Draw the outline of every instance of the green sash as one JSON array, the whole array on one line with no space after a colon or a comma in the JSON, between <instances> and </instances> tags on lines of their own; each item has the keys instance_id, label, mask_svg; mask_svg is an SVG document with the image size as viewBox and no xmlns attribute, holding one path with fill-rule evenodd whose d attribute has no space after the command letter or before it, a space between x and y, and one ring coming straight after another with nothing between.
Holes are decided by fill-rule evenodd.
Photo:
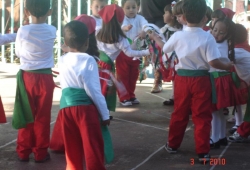
<instances>
[{"instance_id":1,"label":"green sash","mask_svg":"<svg viewBox=\"0 0 250 170\"><path fill-rule=\"evenodd\" d=\"M25 128L28 123L30 123L34 122L34 120L28 97L22 75L23 70L20 69L17 74L17 83L15 100L13 116L12 121L12 126L14 129L18 129ZM29 72L36 73L45 74L52 74L52 73L51 69L41 69L39 70L30 70L25 72Z\"/></svg>"},{"instance_id":2,"label":"green sash","mask_svg":"<svg viewBox=\"0 0 250 170\"><path fill-rule=\"evenodd\" d=\"M90 105L93 104L92 100L90 98L87 94L85 90L84 89L76 88L70 88L70 87L62 90L62 95L60 101L60 109L61 109L72 106L86 105Z\"/></svg>"},{"instance_id":3,"label":"green sash","mask_svg":"<svg viewBox=\"0 0 250 170\"><path fill-rule=\"evenodd\" d=\"M111 111L115 111L116 107L116 99L117 101L116 96L117 98L116 92L116 88L114 84L112 86L108 86L107 93L107 95L105 97L108 109ZM114 63L107 54L102 51L99 51L100 53L99 57L102 63L103 62L107 64L111 65L111 69L112 73L115 73L115 67Z\"/></svg>"},{"instance_id":4,"label":"green sash","mask_svg":"<svg viewBox=\"0 0 250 170\"><path fill-rule=\"evenodd\" d=\"M216 91L214 79L212 75L210 74L209 74L208 70L190 70L182 69L178 69L177 72L178 75L183 76L193 77L204 76L210 76L210 78L212 89L212 103L217 103L216 95Z\"/></svg>"},{"instance_id":5,"label":"green sash","mask_svg":"<svg viewBox=\"0 0 250 170\"><path fill-rule=\"evenodd\" d=\"M236 73L234 72L213 72L209 73L212 74L213 78L218 78L223 76L230 75L231 73L231 77L234 83L237 88L240 86L240 80Z\"/></svg>"},{"instance_id":6,"label":"green sash","mask_svg":"<svg viewBox=\"0 0 250 170\"><path fill-rule=\"evenodd\" d=\"M89 105L93 104L93 103L90 97L89 97L84 89L76 88L70 88L70 87L62 90L62 95L60 101L60 109L67 108L65 107L84 105ZM101 125L101 130L104 143L104 151L106 163L110 163L112 162L114 157L114 153L113 149L111 136L109 132L108 127L106 126Z\"/></svg>"}]
</instances>

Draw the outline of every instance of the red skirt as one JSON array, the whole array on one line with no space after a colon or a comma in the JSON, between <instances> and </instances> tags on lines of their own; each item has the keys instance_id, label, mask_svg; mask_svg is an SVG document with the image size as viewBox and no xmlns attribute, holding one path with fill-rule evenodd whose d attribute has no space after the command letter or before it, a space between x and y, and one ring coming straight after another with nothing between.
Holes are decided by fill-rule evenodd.
<instances>
[{"instance_id":1,"label":"red skirt","mask_svg":"<svg viewBox=\"0 0 250 170\"><path fill-rule=\"evenodd\" d=\"M222 108L239 105L245 104L247 100L248 99L244 96L247 94L247 89L241 88L238 89L235 85L232 79L231 74L228 75L219 77L220 78L215 78L216 93L217 103L215 104L213 104L213 110L218 110Z\"/></svg>"},{"instance_id":2,"label":"red skirt","mask_svg":"<svg viewBox=\"0 0 250 170\"><path fill-rule=\"evenodd\" d=\"M6 119L5 113L2 102L1 97L0 98L0 123L6 123L7 122Z\"/></svg>"}]
</instances>

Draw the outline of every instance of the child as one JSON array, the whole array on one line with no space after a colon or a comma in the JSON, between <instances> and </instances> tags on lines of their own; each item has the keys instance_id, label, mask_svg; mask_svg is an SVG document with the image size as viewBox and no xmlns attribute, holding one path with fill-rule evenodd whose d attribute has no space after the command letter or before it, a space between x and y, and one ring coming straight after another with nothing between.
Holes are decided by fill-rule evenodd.
<instances>
[{"instance_id":1,"label":"child","mask_svg":"<svg viewBox=\"0 0 250 170\"><path fill-rule=\"evenodd\" d=\"M73 20L77 20L82 22L88 27L89 39L89 45L87 51L85 52L96 59L96 61L99 61L99 54L97 46L97 44L95 36L95 31L96 23L93 17L88 16L88 15L83 14L77 17ZM53 131L50 142L50 149L57 152L64 152L65 150L63 141L62 136L61 120L60 117L57 117L57 119L55 123ZM64 44L62 47L64 52L69 52L69 47Z\"/></svg>"},{"instance_id":2,"label":"child","mask_svg":"<svg viewBox=\"0 0 250 170\"><path fill-rule=\"evenodd\" d=\"M16 36L15 32L14 34L6 34L4 35L0 34L0 45L2 45L15 41L16 37ZM1 97L0 95L0 123L6 123L6 118L2 102Z\"/></svg>"},{"instance_id":3,"label":"child","mask_svg":"<svg viewBox=\"0 0 250 170\"><path fill-rule=\"evenodd\" d=\"M246 29L243 25L239 24L235 24L235 31L237 34L234 39L235 43L235 59L236 61L235 68L238 75L245 83L249 88L250 82L250 67L249 69L250 63L250 47L247 40L248 34ZM250 141L246 139L250 134L250 107L249 109L250 103L249 104L250 99L249 98L250 96L248 95L248 101L244 119L244 122L242 123L243 120L241 116L240 119L236 119L236 123L240 124L240 125L233 134L232 136L229 136L228 140L232 142L245 142Z\"/></svg>"},{"instance_id":4,"label":"child","mask_svg":"<svg viewBox=\"0 0 250 170\"><path fill-rule=\"evenodd\" d=\"M220 19L224 19L226 17L230 18L231 19L232 19L235 13L235 11L234 13L231 9L225 8L221 8L216 10L211 14L211 24L212 22L211 26L213 27L213 26L216 21L216 20Z\"/></svg>"},{"instance_id":5,"label":"child","mask_svg":"<svg viewBox=\"0 0 250 170\"><path fill-rule=\"evenodd\" d=\"M92 17L95 19L96 23L96 29L97 29L102 26L102 19L99 14L99 12L106 4L107 6L107 0L91 0L91 5Z\"/></svg>"},{"instance_id":6,"label":"child","mask_svg":"<svg viewBox=\"0 0 250 170\"><path fill-rule=\"evenodd\" d=\"M212 126L210 144L210 148L220 148L221 145L225 146L228 144L226 136L226 122L225 117L223 113L223 108L234 106L235 103L233 99L238 95L234 93L234 83L232 77L232 73L210 67L210 71L211 74L214 78L216 91L216 95L217 101L213 106L213 110L212 115L213 117L212 122ZM218 48L221 54L220 61L226 63L230 62L229 58L234 62L234 46L233 48L234 42L234 27L235 25L230 18L226 18L222 19L219 19L215 22L211 32L217 42Z\"/></svg>"},{"instance_id":7,"label":"child","mask_svg":"<svg viewBox=\"0 0 250 170\"><path fill-rule=\"evenodd\" d=\"M164 23L166 23L166 24L162 29L161 27L161 32L164 34L166 41L177 31L181 30L182 29L182 25L178 22L176 16L173 15L172 11L176 4L174 3L170 4L172 5L167 5L164 9L165 14L164 15ZM176 52L171 52L167 54L168 58L167 62L169 62L170 66L170 67L169 75L167 75L167 80L165 81L172 81L172 86L173 88L172 93L173 91L172 96L170 99L163 102L164 105L174 105L174 77L175 73L174 69L174 65L177 64L176 61L178 59L175 53Z\"/></svg>"},{"instance_id":8,"label":"child","mask_svg":"<svg viewBox=\"0 0 250 170\"><path fill-rule=\"evenodd\" d=\"M183 16L183 12L182 9L183 1L178 1L174 6L172 10L173 15L176 16L177 21L181 24L183 25L184 28L187 24L188 23L184 20Z\"/></svg>"},{"instance_id":9,"label":"child","mask_svg":"<svg viewBox=\"0 0 250 170\"><path fill-rule=\"evenodd\" d=\"M123 32L121 28L121 23L123 22L124 16L124 12L122 8L114 4L110 5L108 5L103 8L99 13L103 20L103 24L101 29L97 31L97 33L96 37L99 50L103 51L106 55L105 59L100 58L100 61L101 60L99 64L102 69L105 69L114 70L114 60L116 60L118 56L121 52L125 54L128 57L139 57L150 54L149 50L136 51L131 49L129 42L126 36ZM119 102L124 106L128 106L133 104L132 103L129 98ZM132 75L138 72L138 67L136 71L137 72L127 72L124 74ZM105 82L100 84L102 84L102 89L105 90L106 90L106 94L108 94L107 88L103 88L105 87ZM115 100L113 100L114 106L112 111L115 110ZM115 65L118 69L119 65L119 64ZM128 96L128 93L124 95ZM137 79L138 78L138 74L136 78Z\"/></svg>"},{"instance_id":10,"label":"child","mask_svg":"<svg viewBox=\"0 0 250 170\"><path fill-rule=\"evenodd\" d=\"M216 46L216 42L212 36L204 31L200 28L202 21L206 11L206 4L205 0L185 0L182 7L183 13L183 19L187 22L187 26L181 31L176 32L165 44L153 33L149 36L160 46L163 47L163 52L167 53L175 50L180 62L175 67L177 74L175 78L175 89L174 93L175 99L174 111L171 116L168 141L165 148L169 153L176 153L181 144L189 118L190 110L192 113L192 119L195 126L195 131L194 135L195 139L196 151L200 162L206 162L210 160L209 149L210 151L210 146L209 142L212 116L211 115L211 85L208 71L209 69L209 65L219 69L228 70L232 67L232 63L224 64L219 60L220 54ZM202 52L206 50L206 54Z\"/></svg>"},{"instance_id":11,"label":"child","mask_svg":"<svg viewBox=\"0 0 250 170\"><path fill-rule=\"evenodd\" d=\"M66 169L83 170L83 159L85 159L86 169L96 169L101 170L105 169L104 164L104 149L99 118L99 112L101 117L102 123L105 126L110 124L109 116L109 112L103 95L101 94L99 77L98 73L98 69L95 58L85 53L88 48L88 29L86 25L78 21L71 21L64 27L64 37L65 43L69 48L69 52L63 56L59 58L60 82L62 89L62 96L60 102L60 110L58 115L61 119L61 125L63 133L67 165Z\"/></svg>"},{"instance_id":12,"label":"child","mask_svg":"<svg viewBox=\"0 0 250 170\"><path fill-rule=\"evenodd\" d=\"M35 158L35 162L44 162L50 159L50 156L48 152L50 133L50 123L51 111L53 96L53 92L55 85L53 79L51 68L54 67L53 49L54 41L56 37L56 28L46 24L47 17L51 14L50 4L50 0L36 1L38 0L26 0L26 7L25 12L27 16L31 16L32 20L31 24L20 27L17 34L15 50L16 54L20 59L20 70L17 76L18 83L17 86L17 91L14 110L13 121L12 123L13 127L17 127L15 116L26 115L31 115L31 119L35 121L30 120L22 127L18 131L17 146L16 150L20 161L29 161L29 156L33 151ZM30 110L27 114L26 110ZM27 105L22 104L27 102Z\"/></svg>"},{"instance_id":13,"label":"child","mask_svg":"<svg viewBox=\"0 0 250 170\"><path fill-rule=\"evenodd\" d=\"M126 56L122 51L118 56L116 60L116 71L118 79L123 83L127 91L127 95L125 95L121 96L119 92L118 94L120 102L124 103L124 101L129 101L133 104L138 104L140 103L138 99L136 98L135 94L136 82L138 78L139 74L139 70L140 60ZM122 29L127 37L128 38L133 42L137 37L144 38L145 38L145 34L143 30L144 26L148 23L143 16L137 14L137 5L135 0L122 0L122 7L125 14L125 17L123 21L122 28Z\"/></svg>"},{"instance_id":14,"label":"child","mask_svg":"<svg viewBox=\"0 0 250 170\"><path fill-rule=\"evenodd\" d=\"M213 12L213 11L208 5L207 8L205 18L204 25L202 27L204 31L209 31L210 29L210 27L206 25L211 21L211 16Z\"/></svg>"}]
</instances>

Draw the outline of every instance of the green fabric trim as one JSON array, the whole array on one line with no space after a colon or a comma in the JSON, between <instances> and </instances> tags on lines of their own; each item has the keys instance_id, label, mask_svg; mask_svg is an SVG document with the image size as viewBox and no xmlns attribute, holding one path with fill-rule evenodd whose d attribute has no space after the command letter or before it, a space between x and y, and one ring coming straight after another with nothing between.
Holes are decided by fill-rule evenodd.
<instances>
[{"instance_id":1,"label":"green fabric trim","mask_svg":"<svg viewBox=\"0 0 250 170\"><path fill-rule=\"evenodd\" d=\"M244 121L249 122L250 122L250 88L248 88L248 97L246 109L244 117Z\"/></svg>"},{"instance_id":2,"label":"green fabric trim","mask_svg":"<svg viewBox=\"0 0 250 170\"><path fill-rule=\"evenodd\" d=\"M14 129L18 129L25 128L28 123L30 123L34 122L34 120L28 97L22 75L23 70L19 70L16 77L17 81L16 94L14 106L14 110L12 120L12 126Z\"/></svg>"},{"instance_id":3,"label":"green fabric trim","mask_svg":"<svg viewBox=\"0 0 250 170\"><path fill-rule=\"evenodd\" d=\"M127 38L129 42L130 45L132 45L133 41L129 38Z\"/></svg>"},{"instance_id":4,"label":"green fabric trim","mask_svg":"<svg viewBox=\"0 0 250 170\"><path fill-rule=\"evenodd\" d=\"M108 164L112 162L114 158L114 152L112 143L112 139L108 128L109 127L101 125L101 129L102 135L104 142L104 148L105 162Z\"/></svg>"},{"instance_id":5,"label":"green fabric trim","mask_svg":"<svg viewBox=\"0 0 250 170\"><path fill-rule=\"evenodd\" d=\"M62 95L60 101L60 109L66 108L67 107L83 105L88 105L93 104L92 100L90 98L87 94L85 90L84 89L76 88L71 88L69 87L62 90Z\"/></svg>"},{"instance_id":6,"label":"green fabric trim","mask_svg":"<svg viewBox=\"0 0 250 170\"><path fill-rule=\"evenodd\" d=\"M218 78L223 76L230 75L231 73L231 77L236 87L239 88L240 86L240 80L236 73L234 72L213 72L209 73L212 74L214 78Z\"/></svg>"},{"instance_id":7,"label":"green fabric trim","mask_svg":"<svg viewBox=\"0 0 250 170\"><path fill-rule=\"evenodd\" d=\"M25 72L37 73L44 74L52 74L52 72L51 68L48 68L46 69L31 70L25 70Z\"/></svg>"},{"instance_id":8,"label":"green fabric trim","mask_svg":"<svg viewBox=\"0 0 250 170\"><path fill-rule=\"evenodd\" d=\"M108 110L113 111L115 111L116 107L117 97L116 92L116 88L114 84L112 85L114 86L108 86L107 92L107 96L106 94L105 99L107 104ZM102 51L98 51L100 52L99 59L100 57L100 62L103 62L107 64L111 65L111 72L114 73L115 73L115 67L114 63L106 53Z\"/></svg>"},{"instance_id":9,"label":"green fabric trim","mask_svg":"<svg viewBox=\"0 0 250 170\"><path fill-rule=\"evenodd\" d=\"M212 103L215 103L213 104L217 103L216 92L215 83L214 78L212 74L209 74L208 70L190 70L182 69L178 69L177 72L178 75L181 76L195 77L204 76L210 76L210 80L212 89Z\"/></svg>"}]
</instances>

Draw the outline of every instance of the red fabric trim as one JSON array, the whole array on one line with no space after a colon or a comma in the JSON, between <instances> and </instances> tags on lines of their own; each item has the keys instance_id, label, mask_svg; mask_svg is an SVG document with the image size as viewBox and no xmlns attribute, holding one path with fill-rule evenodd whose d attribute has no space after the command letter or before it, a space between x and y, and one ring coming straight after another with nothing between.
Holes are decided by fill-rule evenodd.
<instances>
[{"instance_id":1,"label":"red fabric trim","mask_svg":"<svg viewBox=\"0 0 250 170\"><path fill-rule=\"evenodd\" d=\"M247 41L246 41L242 43L240 43L235 45L235 48L242 48L249 52L250 52L250 47Z\"/></svg>"},{"instance_id":2,"label":"red fabric trim","mask_svg":"<svg viewBox=\"0 0 250 170\"><path fill-rule=\"evenodd\" d=\"M108 23L113 17L116 13L116 17L119 23L122 23L125 15L123 9L117 5L115 4L111 4L113 5L106 5L100 12L99 10L99 14L103 20L104 23Z\"/></svg>"},{"instance_id":3,"label":"red fabric trim","mask_svg":"<svg viewBox=\"0 0 250 170\"><path fill-rule=\"evenodd\" d=\"M77 16L74 20L80 21L81 22L85 24L86 24L86 25L88 28L88 33L90 34L94 32L95 31L96 23L95 19L85 14L84 14Z\"/></svg>"}]
</instances>

